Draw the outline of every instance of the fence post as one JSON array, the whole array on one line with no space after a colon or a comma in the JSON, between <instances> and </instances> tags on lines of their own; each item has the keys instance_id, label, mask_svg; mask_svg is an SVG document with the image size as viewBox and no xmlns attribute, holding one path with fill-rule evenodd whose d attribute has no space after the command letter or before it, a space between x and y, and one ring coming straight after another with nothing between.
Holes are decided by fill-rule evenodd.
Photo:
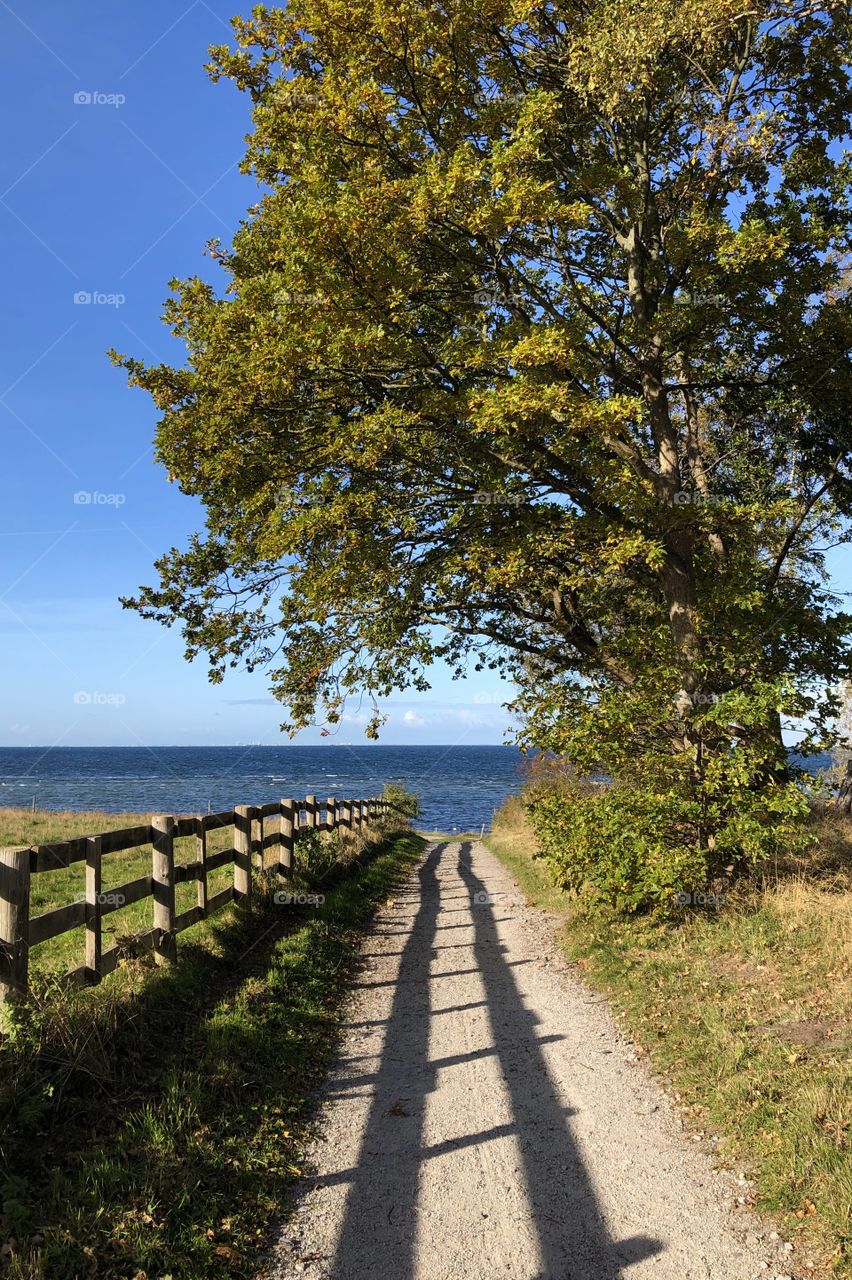
<instances>
[{"instance_id":1,"label":"fence post","mask_svg":"<svg viewBox=\"0 0 852 1280\"><path fill-rule=\"evenodd\" d=\"M0 849L0 1003L26 995L28 983L30 871L30 849Z\"/></svg>"},{"instance_id":2,"label":"fence post","mask_svg":"<svg viewBox=\"0 0 852 1280\"><path fill-rule=\"evenodd\" d=\"M252 807L252 865L256 870L264 871L264 855L263 846L264 822L261 807Z\"/></svg>"},{"instance_id":3,"label":"fence post","mask_svg":"<svg viewBox=\"0 0 852 1280\"><path fill-rule=\"evenodd\" d=\"M273 814L266 817L261 816L260 827L260 839L261 865L264 871L276 870L280 854L276 847L280 844L280 822L276 837L273 822Z\"/></svg>"},{"instance_id":4,"label":"fence post","mask_svg":"<svg viewBox=\"0 0 852 1280\"><path fill-rule=\"evenodd\" d=\"M197 883L197 904L206 918L208 907L208 896L207 843L207 830L204 816L199 816L196 821L196 844L197 860L200 864L199 875Z\"/></svg>"},{"instance_id":5,"label":"fence post","mask_svg":"<svg viewBox=\"0 0 852 1280\"><path fill-rule=\"evenodd\" d=\"M236 900L250 903L252 887L252 828L253 808L243 805L234 810L235 845L234 878L234 892Z\"/></svg>"},{"instance_id":6,"label":"fence post","mask_svg":"<svg viewBox=\"0 0 852 1280\"><path fill-rule=\"evenodd\" d=\"M337 802L335 797L329 796L327 799L327 821L329 830L333 830L338 826Z\"/></svg>"},{"instance_id":7,"label":"fence post","mask_svg":"<svg viewBox=\"0 0 852 1280\"><path fill-rule=\"evenodd\" d=\"M177 945L175 927L174 832L174 817L159 815L152 819L153 854L152 861L152 887L154 903L154 928L160 931L159 938L155 941L154 956L156 964L163 965L177 962Z\"/></svg>"},{"instance_id":8,"label":"fence post","mask_svg":"<svg viewBox=\"0 0 852 1280\"><path fill-rule=\"evenodd\" d=\"M306 826L313 829L317 827L319 817L316 805L316 797L312 793L306 796L305 806L306 808Z\"/></svg>"},{"instance_id":9,"label":"fence post","mask_svg":"<svg viewBox=\"0 0 852 1280\"><path fill-rule=\"evenodd\" d=\"M85 943L85 964L87 969L91 971L91 980L98 981L100 977L102 949L101 895L102 873L101 836L93 836L86 839L86 920Z\"/></svg>"},{"instance_id":10,"label":"fence post","mask_svg":"<svg viewBox=\"0 0 852 1280\"><path fill-rule=\"evenodd\" d=\"M292 878L292 872L294 848L294 828L295 806L293 799L282 799L280 826L281 835L278 872L288 878Z\"/></svg>"}]
</instances>

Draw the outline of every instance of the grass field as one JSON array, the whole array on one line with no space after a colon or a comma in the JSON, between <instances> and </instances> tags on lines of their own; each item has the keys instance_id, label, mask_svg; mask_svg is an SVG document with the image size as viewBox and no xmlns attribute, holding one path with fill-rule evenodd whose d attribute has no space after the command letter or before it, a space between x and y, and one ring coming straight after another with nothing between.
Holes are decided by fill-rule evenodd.
<instances>
[{"instance_id":1,"label":"grass field","mask_svg":"<svg viewBox=\"0 0 852 1280\"><path fill-rule=\"evenodd\" d=\"M0 1193L2 1197L0 1272L10 1280L139 1280L253 1276L286 1188L300 1174L300 1153L309 1117L308 1099L323 1077L336 1035L339 1006L360 936L376 906L387 898L423 847L418 836L389 833L344 864L324 868L320 906L283 906L273 901L278 878L259 877L252 907L231 906L180 936L178 966L155 969L141 960L124 964L97 988L71 992L59 987L44 965L35 972L32 999L17 1011L0 1045ZM94 815L52 815L35 834L7 812L2 833L11 845L97 831ZM111 816L100 829L139 822L139 815ZM311 884L310 867L297 873L299 887Z\"/></svg>"},{"instance_id":2,"label":"grass field","mask_svg":"<svg viewBox=\"0 0 852 1280\"><path fill-rule=\"evenodd\" d=\"M89 835L149 823L153 815L134 813L118 814L94 811L78 813L5 808L0 810L0 847L17 847L58 842L82 835ZM61 870L40 873L31 877L31 916L82 899L85 893L85 863L77 862ZM29 961L33 972L57 973L84 962L84 931L81 927L32 948ZM151 872L152 850L150 844L129 851L105 855L103 859L102 892L107 893L114 888ZM110 947L117 938L146 930L153 925L153 899L147 898L111 913L104 921L104 947ZM176 885L175 892L177 913L196 905L196 885L195 881ZM209 832L207 843L210 854L234 845L233 826ZM208 878L208 891L211 896L233 881L233 866L226 865L211 872ZM175 840L175 864L194 862L197 856L195 837ZM195 925L180 937L191 937L202 925Z\"/></svg>"},{"instance_id":3,"label":"grass field","mask_svg":"<svg viewBox=\"0 0 852 1280\"><path fill-rule=\"evenodd\" d=\"M784 1234L795 1244L790 1269L798 1274L812 1262L819 1272L852 1277L852 824L824 814L815 818L820 841L810 856L771 867L759 885L739 890L720 905L696 907L675 927L592 915L552 885L543 862L534 859L535 844L519 800L511 800L498 816L488 845L515 875L529 899L554 913L565 950L589 984L605 994L659 1077L676 1093L696 1131L718 1136L719 1159L744 1165L757 1181L756 1206L777 1214Z\"/></svg>"}]
</instances>

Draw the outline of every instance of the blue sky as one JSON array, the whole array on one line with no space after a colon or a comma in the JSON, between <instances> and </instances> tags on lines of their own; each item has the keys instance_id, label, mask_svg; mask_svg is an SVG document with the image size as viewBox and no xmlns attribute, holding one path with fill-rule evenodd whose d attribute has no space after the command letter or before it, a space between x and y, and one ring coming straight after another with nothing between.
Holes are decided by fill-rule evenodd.
<instances>
[{"instance_id":1,"label":"blue sky","mask_svg":"<svg viewBox=\"0 0 852 1280\"><path fill-rule=\"evenodd\" d=\"M229 40L228 21L240 0L151 1L121 6L110 0L45 0L37 6L0 0L0 32L6 57L2 84L0 205L6 269L0 350L0 409L4 464L0 478L0 658L3 674L0 745L50 745L281 742L281 711L269 696L263 674L233 673L219 687L208 684L205 663L186 664L179 635L122 610L116 597L154 579L153 558L201 525L201 507L172 488L151 458L156 412L146 394L131 391L104 353L111 346L149 360L182 361L183 353L159 319L169 279L213 270L202 246L214 235L226 242L256 193L252 179L236 172L250 124L248 101L229 84L212 85L203 70L209 45ZM391 701L383 742L502 742L510 717L500 708L509 691L488 672L457 683L436 668L431 695L405 694ZM367 717L354 706L334 741L358 741ZM852 586L848 552L838 550L833 561L839 586ZM320 741L319 730L309 730L299 740Z\"/></svg>"},{"instance_id":2,"label":"blue sky","mask_svg":"<svg viewBox=\"0 0 852 1280\"><path fill-rule=\"evenodd\" d=\"M209 685L204 662L185 663L180 635L122 610L116 598L153 579L152 560L201 525L201 507L168 484L150 452L157 413L145 393L130 390L104 354L110 346L148 360L182 361L183 353L160 320L170 278L213 271L202 247L214 235L226 242L257 192L252 179L236 172L250 124L248 100L227 83L211 84L203 69L209 45L230 40L229 18L241 8L238 0L154 0L128 6L111 0L48 0L38 5L0 2L0 36L4 50L0 205L6 277L0 348L0 413L4 463L0 480L0 658L3 674L0 745L51 745L281 742L282 709L269 697L264 676L234 673L220 686ZM506 689L486 673L460 684L436 669L432 696L402 695L391 703L383 742L496 743L504 740ZM366 718L355 706L333 741L359 741ZM318 729L298 740L320 741Z\"/></svg>"}]
</instances>

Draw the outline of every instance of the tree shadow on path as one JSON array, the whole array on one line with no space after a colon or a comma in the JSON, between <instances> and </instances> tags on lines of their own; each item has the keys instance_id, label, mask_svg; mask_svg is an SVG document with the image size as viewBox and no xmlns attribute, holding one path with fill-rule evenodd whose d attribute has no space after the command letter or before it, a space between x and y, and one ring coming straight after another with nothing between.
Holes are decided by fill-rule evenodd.
<instances>
[{"instance_id":1,"label":"tree shadow on path","mask_svg":"<svg viewBox=\"0 0 852 1280\"><path fill-rule=\"evenodd\" d=\"M423 1161L457 1150L514 1135L531 1222L540 1259L536 1275L511 1272L521 1280L622 1280L625 1267L662 1251L661 1243L641 1236L615 1243L609 1237L599 1211L595 1193L566 1123L569 1114L548 1072L542 1044L561 1037L537 1037L535 1015L526 1008L515 981L515 963L506 959L492 906L480 902L488 887L473 873L471 844L434 846L419 869L419 904L401 959L380 1062L374 1076L349 1080L349 1086L373 1080L374 1093L355 1168L320 1180L325 1184L347 1180L350 1185L335 1255L329 1264L329 1280L409 1280L429 1274L429 1264L414 1258ZM448 1058L429 1059L433 991L442 974L432 974L433 947L442 907L438 865L459 849L456 871L467 890L473 954L485 993L491 1032L491 1048ZM423 1145L426 1103L440 1069L495 1054L511 1105L511 1121L429 1146ZM470 1198L466 1235L494 1229L482 1219L474 1191L459 1186L459 1195ZM443 884L459 894L456 876L448 883ZM481 1280L504 1280L490 1274Z\"/></svg>"}]
</instances>

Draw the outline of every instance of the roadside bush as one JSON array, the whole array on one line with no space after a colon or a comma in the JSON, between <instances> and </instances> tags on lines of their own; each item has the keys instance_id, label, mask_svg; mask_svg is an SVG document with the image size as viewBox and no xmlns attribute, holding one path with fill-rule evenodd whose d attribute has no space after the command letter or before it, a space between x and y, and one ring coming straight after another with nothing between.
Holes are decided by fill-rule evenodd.
<instances>
[{"instance_id":1,"label":"roadside bush","mask_svg":"<svg viewBox=\"0 0 852 1280\"><path fill-rule=\"evenodd\" d=\"M725 688L721 678L706 682L707 691L689 695L676 685L677 674L663 670L627 692L617 688L594 688L574 683L555 690L549 719L531 718L525 730L528 740L545 744L549 754L532 769L528 791L531 825L558 884L593 901L627 912L675 910L679 895L717 889L758 869L770 859L801 849L812 838L807 829L809 799L805 786L793 779L780 736L781 716L803 715L807 709L782 680Z\"/></svg>"},{"instance_id":2,"label":"roadside bush","mask_svg":"<svg viewBox=\"0 0 852 1280\"><path fill-rule=\"evenodd\" d=\"M305 887L317 886L334 877L338 871L348 868L375 849L377 843L391 833L398 833L410 829L410 819L419 813L419 803L416 796L408 792L402 784L387 784L381 797L392 805L391 812L385 817L373 819L369 827L350 830L338 828L328 832L309 827L297 829L294 839L294 868L297 881Z\"/></svg>"},{"instance_id":3,"label":"roadside bush","mask_svg":"<svg viewBox=\"0 0 852 1280\"><path fill-rule=\"evenodd\" d=\"M677 892L685 886L702 887L706 880L706 870L699 852L679 843L681 811L671 795L643 792L640 788L603 786L595 791L576 790L570 796L554 793L531 800L529 807L531 824L556 885L578 894L583 893L592 904L606 904L622 911L633 912L673 902Z\"/></svg>"},{"instance_id":4,"label":"roadside bush","mask_svg":"<svg viewBox=\"0 0 852 1280\"><path fill-rule=\"evenodd\" d=\"M556 884L585 898L591 905L605 905L627 914L645 911L672 912L683 902L682 895L720 887L754 870L769 859L802 848L809 838L803 826L808 813L808 799L794 783L778 781L754 787L739 758L730 758L725 769L717 758L697 782L688 760L645 758L642 773L612 784L563 781L560 786L533 781L526 796L531 826Z\"/></svg>"},{"instance_id":5,"label":"roadside bush","mask_svg":"<svg viewBox=\"0 0 852 1280\"><path fill-rule=\"evenodd\" d=\"M408 791L402 783L391 782L385 785L382 794L382 799L391 805L390 819L395 825L410 826L410 820L418 816L421 812L419 800L415 794Z\"/></svg>"},{"instance_id":6,"label":"roadside bush","mask_svg":"<svg viewBox=\"0 0 852 1280\"><path fill-rule=\"evenodd\" d=\"M342 860L343 842L339 831L322 832L316 828L299 828L294 835L294 869L297 880L311 887L322 882Z\"/></svg>"}]
</instances>

